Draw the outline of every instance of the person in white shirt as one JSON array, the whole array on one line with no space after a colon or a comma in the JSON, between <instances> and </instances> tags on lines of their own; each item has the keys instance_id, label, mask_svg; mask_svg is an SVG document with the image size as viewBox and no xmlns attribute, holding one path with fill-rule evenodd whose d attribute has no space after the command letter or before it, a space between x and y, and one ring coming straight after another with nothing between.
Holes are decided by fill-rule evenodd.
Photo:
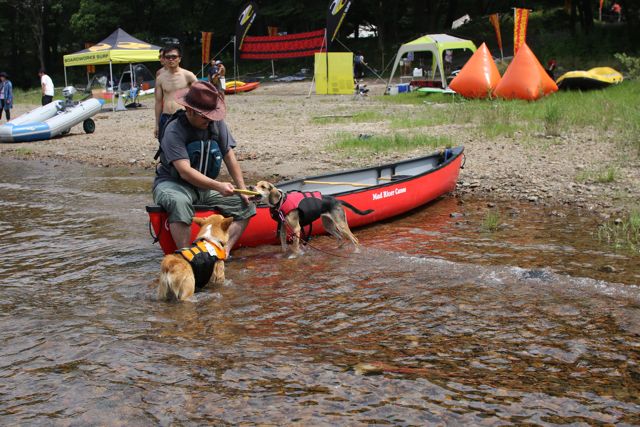
<instances>
[{"instance_id":1,"label":"person in white shirt","mask_svg":"<svg viewBox=\"0 0 640 427\"><path fill-rule=\"evenodd\" d=\"M54 85L52 80L46 73L45 69L40 69L38 74L40 78L42 91L42 104L43 106L52 102L54 94Z\"/></svg>"}]
</instances>

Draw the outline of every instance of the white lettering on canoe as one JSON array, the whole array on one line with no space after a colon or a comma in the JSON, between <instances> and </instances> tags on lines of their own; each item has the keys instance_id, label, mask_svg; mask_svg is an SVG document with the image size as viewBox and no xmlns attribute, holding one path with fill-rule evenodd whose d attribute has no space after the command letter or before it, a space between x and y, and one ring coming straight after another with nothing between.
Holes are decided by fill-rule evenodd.
<instances>
[{"instance_id":1,"label":"white lettering on canoe","mask_svg":"<svg viewBox=\"0 0 640 427\"><path fill-rule=\"evenodd\" d=\"M372 196L372 200L379 200L385 198L396 196L396 195L406 193L406 187L401 187L403 188L396 188L392 190L384 190L378 193L373 193Z\"/></svg>"}]
</instances>

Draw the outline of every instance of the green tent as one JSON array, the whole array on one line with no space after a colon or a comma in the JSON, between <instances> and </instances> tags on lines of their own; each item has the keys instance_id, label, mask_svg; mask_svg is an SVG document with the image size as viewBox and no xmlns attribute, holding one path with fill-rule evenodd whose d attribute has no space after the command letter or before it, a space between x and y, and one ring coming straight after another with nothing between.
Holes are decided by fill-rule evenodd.
<instances>
[{"instance_id":1,"label":"green tent","mask_svg":"<svg viewBox=\"0 0 640 427\"><path fill-rule=\"evenodd\" d=\"M146 62L159 61L159 51L160 47L142 41L133 37L122 29L119 28L110 35L100 42L86 49L70 54L63 56L65 71L65 86L67 85L66 68L70 66L91 65L100 65L109 64L110 68L110 79L113 83L112 64L118 64L138 62Z\"/></svg>"},{"instance_id":2,"label":"green tent","mask_svg":"<svg viewBox=\"0 0 640 427\"><path fill-rule=\"evenodd\" d=\"M426 35L402 45L399 49L397 53L385 93L389 90L393 78L399 63L405 54L409 52L423 52L427 51L432 53L432 62L431 75L435 80L438 70L443 90L447 88L446 76L444 75L443 58L443 53L445 50L468 49L475 53L476 48L472 41L459 38L445 34L433 34Z\"/></svg>"}]
</instances>

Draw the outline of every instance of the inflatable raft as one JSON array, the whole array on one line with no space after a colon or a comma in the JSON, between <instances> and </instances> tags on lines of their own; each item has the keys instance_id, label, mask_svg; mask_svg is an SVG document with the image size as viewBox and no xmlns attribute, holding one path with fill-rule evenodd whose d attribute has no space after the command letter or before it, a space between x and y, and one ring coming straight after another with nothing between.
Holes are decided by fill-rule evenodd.
<instances>
[{"instance_id":1,"label":"inflatable raft","mask_svg":"<svg viewBox=\"0 0 640 427\"><path fill-rule=\"evenodd\" d=\"M582 90L599 89L623 82L623 75L611 67L597 67L586 71L571 71L564 74L557 79L556 83L559 89L568 90Z\"/></svg>"},{"instance_id":2,"label":"inflatable raft","mask_svg":"<svg viewBox=\"0 0 640 427\"><path fill-rule=\"evenodd\" d=\"M95 129L95 124L91 117L101 110L103 101L93 98L80 102L72 102L70 98L64 101L59 100L35 109L12 120L0 126L0 142L24 142L44 140L68 133L73 126L83 122L83 128L86 133L93 133Z\"/></svg>"},{"instance_id":3,"label":"inflatable raft","mask_svg":"<svg viewBox=\"0 0 640 427\"><path fill-rule=\"evenodd\" d=\"M253 82L247 83L240 81L228 81L225 86L225 94L233 94L241 92L247 92L255 89L261 84L258 82Z\"/></svg>"}]
</instances>

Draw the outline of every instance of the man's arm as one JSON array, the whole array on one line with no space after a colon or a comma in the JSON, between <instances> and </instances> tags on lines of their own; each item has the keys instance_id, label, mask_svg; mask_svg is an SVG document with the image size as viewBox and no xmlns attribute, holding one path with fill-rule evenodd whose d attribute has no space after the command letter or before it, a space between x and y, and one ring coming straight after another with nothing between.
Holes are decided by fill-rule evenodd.
<instances>
[{"instance_id":1,"label":"man's arm","mask_svg":"<svg viewBox=\"0 0 640 427\"><path fill-rule=\"evenodd\" d=\"M185 159L180 159L172 162L173 165L176 169L182 179L198 188L215 190L224 196L230 196L234 194L233 190L234 186L230 183L217 181L210 178L191 167L189 160Z\"/></svg>"},{"instance_id":2,"label":"man's arm","mask_svg":"<svg viewBox=\"0 0 640 427\"><path fill-rule=\"evenodd\" d=\"M246 189L241 168L238 162L233 149L229 147L229 150L223 159L229 173L238 188L242 189ZM249 203L249 198L245 195L240 194L241 198L246 202Z\"/></svg>"},{"instance_id":3,"label":"man's arm","mask_svg":"<svg viewBox=\"0 0 640 427\"><path fill-rule=\"evenodd\" d=\"M187 71L186 79L189 87L196 81L197 81L197 78L193 72Z\"/></svg>"},{"instance_id":4,"label":"man's arm","mask_svg":"<svg viewBox=\"0 0 640 427\"><path fill-rule=\"evenodd\" d=\"M42 78L41 79L41 90L43 96L45 93L45 84Z\"/></svg>"},{"instance_id":5,"label":"man's arm","mask_svg":"<svg viewBox=\"0 0 640 427\"><path fill-rule=\"evenodd\" d=\"M160 117L162 113L163 109L163 105L162 74L156 79L156 83L154 92L155 106L154 105L155 111L155 122L154 135L157 139L159 130Z\"/></svg>"}]
</instances>

